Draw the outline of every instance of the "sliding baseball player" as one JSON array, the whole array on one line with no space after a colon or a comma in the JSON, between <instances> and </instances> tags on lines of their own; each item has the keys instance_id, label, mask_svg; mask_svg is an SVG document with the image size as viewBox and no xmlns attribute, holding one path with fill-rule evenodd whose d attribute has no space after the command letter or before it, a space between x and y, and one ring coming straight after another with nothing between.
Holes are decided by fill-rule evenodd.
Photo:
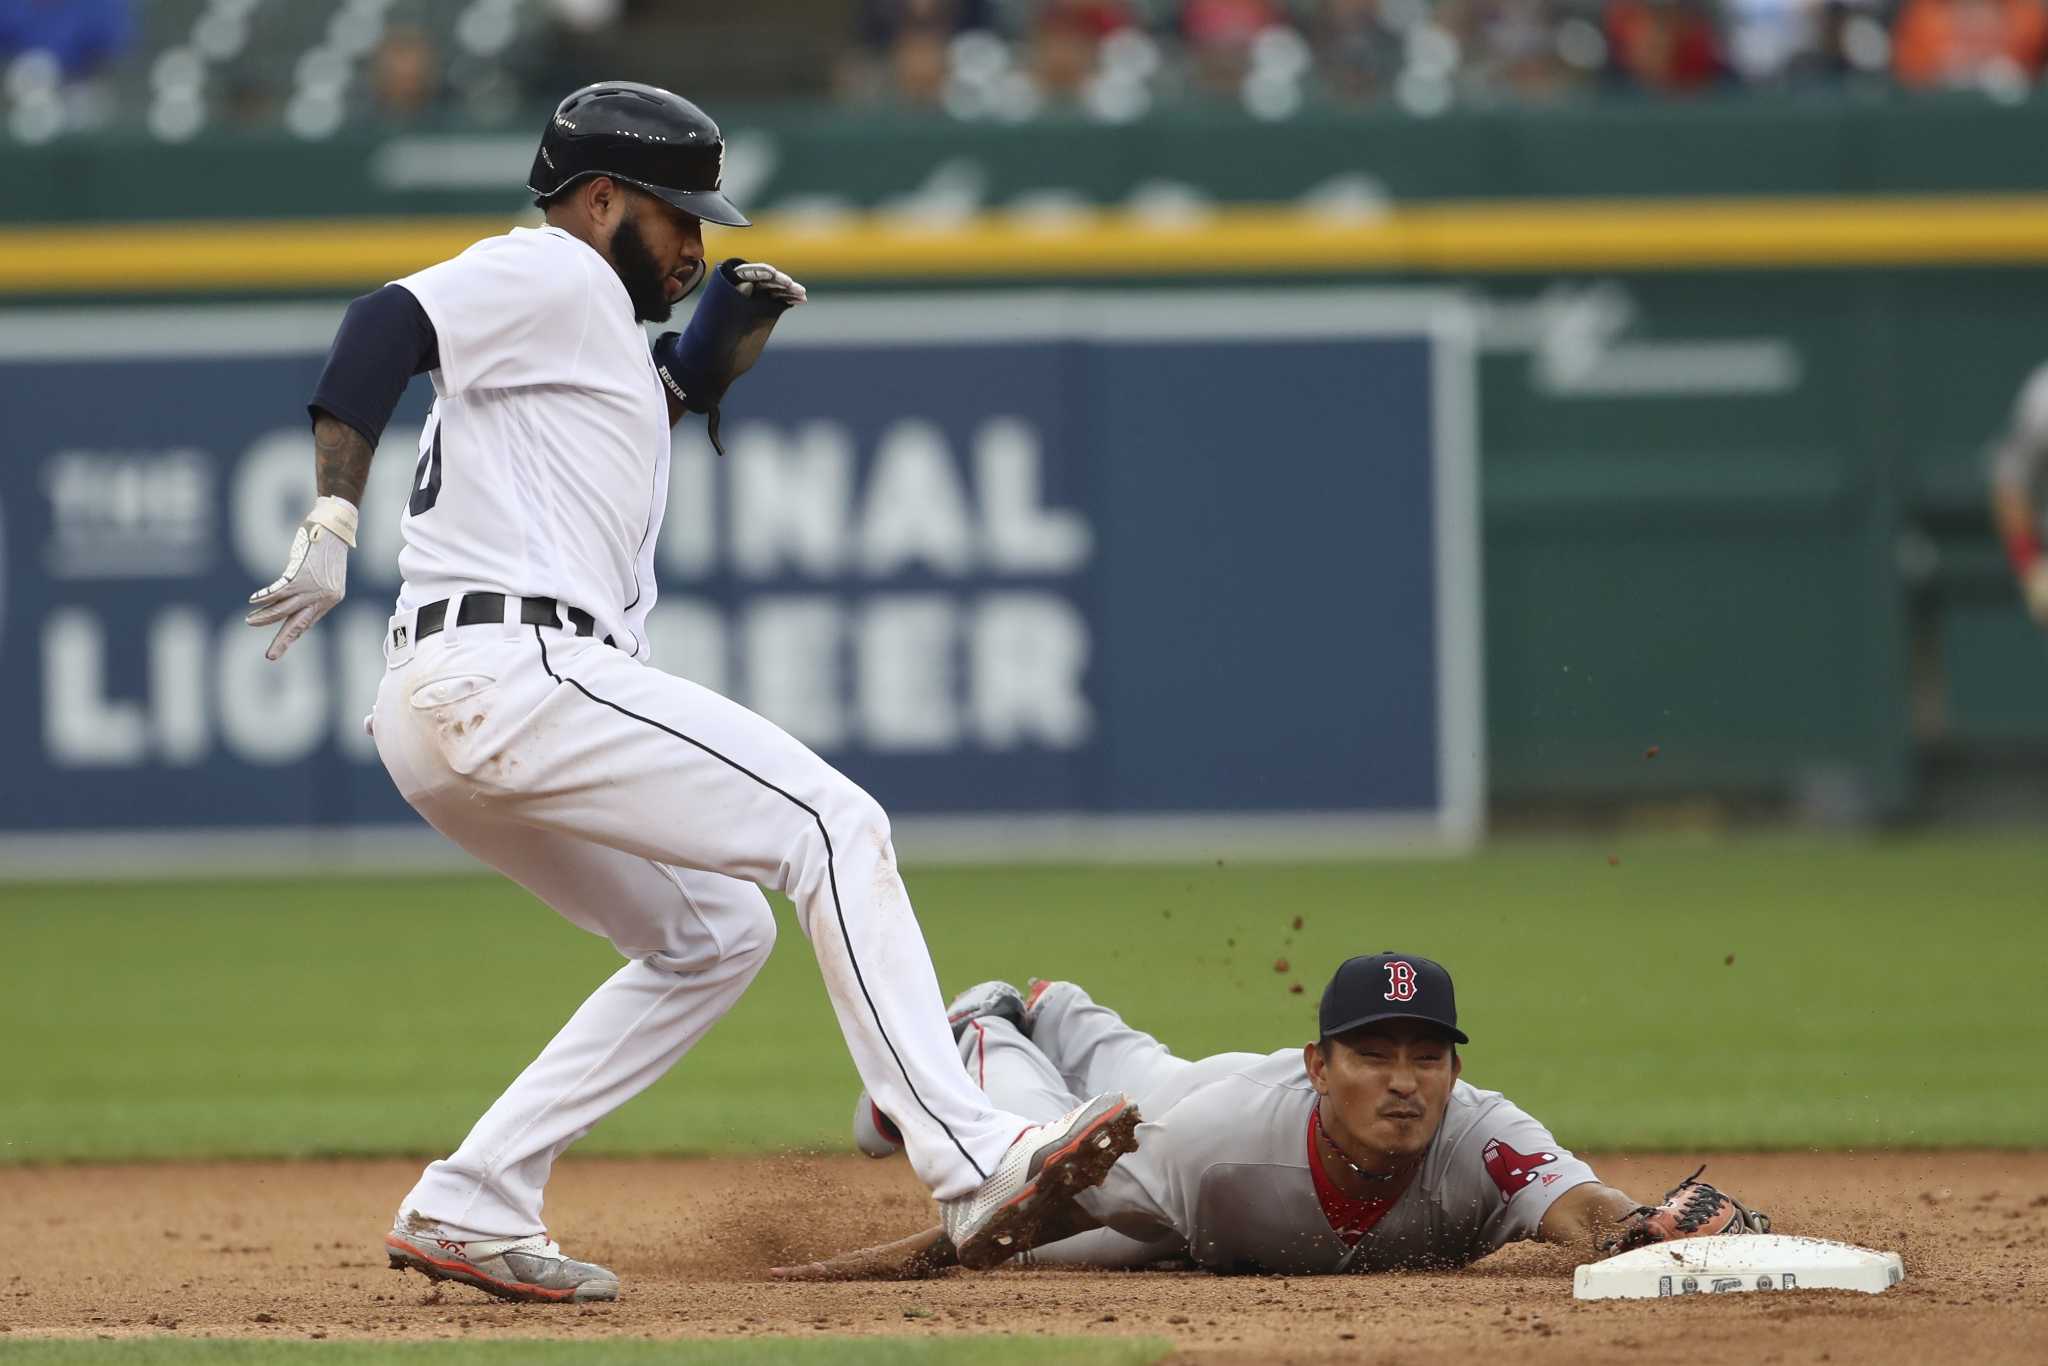
<instances>
[{"instance_id":1,"label":"sliding baseball player","mask_svg":"<svg viewBox=\"0 0 2048 1366\"><path fill-rule=\"evenodd\" d=\"M1034 983L1029 999L1004 983L986 983L957 997L952 1012L965 1070L1000 1104L1024 1113L1057 1114L1077 1092L1112 1086L1128 1090L1149 1118L1137 1128L1139 1146L1022 1259L1028 1263L1120 1267L1186 1262L1216 1271L1309 1274L1467 1264L1514 1240L1539 1239L1602 1254L1669 1238L1768 1231L1768 1220L1694 1177L1652 1209L1605 1183L1533 1118L1502 1096L1464 1083L1453 983L1445 968L1421 956L1390 952L1347 960L1336 972L1321 999L1319 1039L1301 1048L1183 1060L1070 982ZM940 1229L777 1274L790 1280L913 1276L952 1264ZM888 1114L864 1097L854 1119L857 1143L874 1156L894 1149Z\"/></svg>"}]
</instances>

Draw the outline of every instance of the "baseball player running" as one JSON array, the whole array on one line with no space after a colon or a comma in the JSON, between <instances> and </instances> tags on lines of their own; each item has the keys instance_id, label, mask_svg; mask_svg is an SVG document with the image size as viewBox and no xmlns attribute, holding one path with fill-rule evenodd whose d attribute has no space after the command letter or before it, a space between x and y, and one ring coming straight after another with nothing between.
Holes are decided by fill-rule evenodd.
<instances>
[{"instance_id":1,"label":"baseball player running","mask_svg":"<svg viewBox=\"0 0 2048 1366\"><path fill-rule=\"evenodd\" d=\"M662 1076L734 1003L765 961L776 931L762 885L792 898L864 1086L895 1117L915 1169L937 1197L952 1256L985 1267L1031 1245L1038 1225L1129 1150L1138 1115L1125 1096L1110 1093L1030 1120L994 1106L960 1069L931 961L897 869L887 817L871 796L774 725L719 695L650 667L646 623L655 598L654 547L666 501L672 425L687 411L707 414L714 443L721 400L805 290L779 269L732 259L707 272L700 224L748 225L720 188L724 146L718 127L695 105L659 88L617 81L574 91L549 120L529 180L546 224L507 232L355 301L345 314L312 401L318 494L277 581L251 596L250 625L280 624L267 656L275 660L340 600L372 451L410 376L428 372L435 392L403 521L402 587L385 639L387 667L368 723L398 790L436 830L611 943L626 957L447 1158L428 1166L385 1240L391 1263L523 1301L615 1299L614 1273L567 1257L545 1231L542 1195L555 1159L602 1118ZM688 326L648 344L642 321L661 322L701 282L706 290ZM454 1008L458 1024L490 1030L503 1009Z\"/></svg>"},{"instance_id":2,"label":"baseball player running","mask_svg":"<svg viewBox=\"0 0 2048 1366\"><path fill-rule=\"evenodd\" d=\"M1993 519L2030 615L2036 623L2048 628L2048 556L2043 553L2043 536L2048 530L2048 364L2034 370L2023 386L2007 428L1994 450L1992 478Z\"/></svg>"},{"instance_id":3,"label":"baseball player running","mask_svg":"<svg viewBox=\"0 0 2048 1366\"><path fill-rule=\"evenodd\" d=\"M1320 999L1320 1038L1302 1048L1183 1060L1070 982L1035 982L1028 1000L1005 983L986 983L957 997L952 1010L963 1063L997 1102L1028 1113L1055 1114L1071 1105L1074 1090L1125 1087L1150 1118L1139 1127L1139 1146L1025 1255L1027 1262L1117 1268L1186 1261L1219 1272L1308 1274L1467 1264L1512 1241L1538 1239L1604 1253L1674 1237L1768 1231L1768 1220L1693 1177L1651 1209L1610 1186L1506 1097L1464 1083L1452 977L1442 966L1419 956L1390 952L1347 960ZM790 1280L911 1276L951 1264L939 1229L886 1245L775 1273ZM865 1095L854 1116L856 1141L873 1156L894 1151L895 1129Z\"/></svg>"}]
</instances>

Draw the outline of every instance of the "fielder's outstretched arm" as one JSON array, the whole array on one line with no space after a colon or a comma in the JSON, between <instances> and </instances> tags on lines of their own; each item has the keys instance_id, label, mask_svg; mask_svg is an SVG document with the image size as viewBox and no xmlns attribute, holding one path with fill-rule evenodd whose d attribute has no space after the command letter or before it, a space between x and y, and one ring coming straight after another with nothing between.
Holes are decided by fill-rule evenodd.
<instances>
[{"instance_id":1,"label":"fielder's outstretched arm","mask_svg":"<svg viewBox=\"0 0 2048 1366\"><path fill-rule=\"evenodd\" d=\"M812 1263L771 1269L770 1274L775 1279L793 1281L901 1280L925 1278L958 1264L952 1244L947 1240L941 1227L934 1227L910 1237L857 1250Z\"/></svg>"},{"instance_id":2,"label":"fielder's outstretched arm","mask_svg":"<svg viewBox=\"0 0 2048 1366\"><path fill-rule=\"evenodd\" d=\"M1559 1198L1546 1213L1536 1234L1541 1241L1575 1246L1601 1257L1658 1242L1694 1237L1769 1233L1771 1219L1701 1180L1697 1170L1653 1206L1637 1202L1619 1190L1594 1181L1578 1186Z\"/></svg>"},{"instance_id":3,"label":"fielder's outstretched arm","mask_svg":"<svg viewBox=\"0 0 2048 1366\"><path fill-rule=\"evenodd\" d=\"M1640 1206L1640 1202L1615 1188L1598 1182L1588 1182L1574 1188L1556 1200L1545 1213L1538 1226L1537 1237L1539 1241L1570 1246L1605 1255L1621 1237L1623 1221Z\"/></svg>"},{"instance_id":4,"label":"fielder's outstretched arm","mask_svg":"<svg viewBox=\"0 0 2048 1366\"><path fill-rule=\"evenodd\" d=\"M941 1229L933 1228L903 1239L860 1249L812 1263L773 1269L770 1274L776 1279L794 1281L893 1280L922 1279L957 1264ZM1623 1236L1627 1219L1640 1207L1639 1201L1612 1187L1594 1181L1574 1188L1551 1205L1538 1227L1539 1240L1574 1247L1604 1257ZM1071 1226L1049 1231L1040 1240L1041 1246L1097 1225L1077 1208Z\"/></svg>"},{"instance_id":5,"label":"fielder's outstretched arm","mask_svg":"<svg viewBox=\"0 0 2048 1366\"><path fill-rule=\"evenodd\" d=\"M952 1244L946 1238L942 1228L935 1227L906 1238L853 1251L813 1263L770 1269L772 1278L793 1281L898 1280L926 1278L958 1264ZM1041 1224L1036 1246L1042 1247L1101 1225L1076 1206L1070 1205Z\"/></svg>"}]
</instances>

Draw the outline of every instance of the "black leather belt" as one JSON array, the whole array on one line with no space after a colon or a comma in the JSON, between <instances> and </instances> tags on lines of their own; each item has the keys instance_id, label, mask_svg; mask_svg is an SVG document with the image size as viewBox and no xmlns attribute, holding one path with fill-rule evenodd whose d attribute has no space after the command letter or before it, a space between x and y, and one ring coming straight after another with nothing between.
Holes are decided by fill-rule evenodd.
<instances>
[{"instance_id":1,"label":"black leather belt","mask_svg":"<svg viewBox=\"0 0 2048 1366\"><path fill-rule=\"evenodd\" d=\"M469 593L461 596L455 624L461 626L505 623L507 596L499 593ZM519 624L564 628L563 610L554 598L517 598ZM421 641L444 630L447 624L448 598L422 605L415 614L414 641ZM570 606L566 611L567 625L577 637L593 637L595 620L590 613ZM616 648L615 640L609 634L602 643Z\"/></svg>"}]
</instances>

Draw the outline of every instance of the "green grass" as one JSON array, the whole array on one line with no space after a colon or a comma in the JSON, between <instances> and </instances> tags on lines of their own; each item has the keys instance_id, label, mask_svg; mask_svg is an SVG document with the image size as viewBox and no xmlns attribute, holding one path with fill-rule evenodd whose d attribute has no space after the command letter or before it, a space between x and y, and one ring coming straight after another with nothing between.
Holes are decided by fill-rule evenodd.
<instances>
[{"instance_id":1,"label":"green grass","mask_svg":"<svg viewBox=\"0 0 2048 1366\"><path fill-rule=\"evenodd\" d=\"M499 1339L428 1343L201 1340L161 1337L105 1341L0 1341L0 1362L28 1366L79 1366L108 1361L123 1366L191 1366L196 1363L308 1362L313 1366L362 1366L393 1361L403 1366L497 1366L511 1360L526 1366L659 1363L663 1366L897 1366L934 1366L966 1360L985 1366L1054 1362L1076 1366L1144 1366L1168 1354L1169 1344L1149 1339L1096 1339L981 1336L919 1339L898 1336L883 1338L743 1339L704 1341Z\"/></svg>"},{"instance_id":2,"label":"green grass","mask_svg":"<svg viewBox=\"0 0 2048 1366\"><path fill-rule=\"evenodd\" d=\"M1506 1091L1574 1147L1773 1148L2048 1144L2048 1109L2038 1104L2048 1023L2038 979L2048 956L2048 842L2020 837L1959 840L1511 843L1464 862L911 871L910 884L944 982L1070 976L1184 1053L1291 1045L1309 1037L1321 982L1345 954L1396 947L1440 958L1457 974L1471 1082ZM269 882L0 886L0 1160L444 1152L616 961L608 945L574 929L507 883L479 878L296 884ZM781 945L747 998L671 1075L584 1140L579 1152L690 1152L843 1147L855 1081L806 944L784 913Z\"/></svg>"}]
</instances>

